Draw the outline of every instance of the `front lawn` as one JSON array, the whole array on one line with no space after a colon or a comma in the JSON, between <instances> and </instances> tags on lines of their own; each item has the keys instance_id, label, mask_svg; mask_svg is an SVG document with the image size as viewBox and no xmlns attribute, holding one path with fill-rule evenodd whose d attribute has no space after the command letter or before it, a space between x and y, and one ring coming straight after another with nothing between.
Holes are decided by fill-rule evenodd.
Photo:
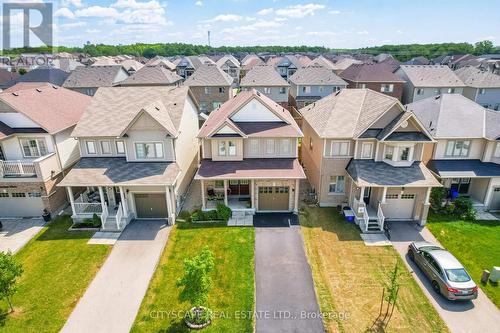
<instances>
[{"instance_id":1,"label":"front lawn","mask_svg":"<svg viewBox=\"0 0 500 333\"><path fill-rule=\"evenodd\" d=\"M12 298L15 312L5 315L7 308L6 302L0 300L0 311L3 315L0 319L0 332L58 332L63 326L66 320L91 281L103 263L110 251L111 247L106 245L88 245L87 242L94 232L74 231L67 231L72 223L68 216L58 217L44 228L40 233L14 256L22 264L24 272L19 281L18 293Z\"/></svg>"},{"instance_id":2,"label":"front lawn","mask_svg":"<svg viewBox=\"0 0 500 333\"><path fill-rule=\"evenodd\" d=\"M222 224L196 224L184 222L177 224L171 231L167 245L142 304L132 329L133 332L189 332L181 317L184 312L189 309L190 305L179 300L179 289L176 285L176 280L183 275L183 262L185 258L190 258L198 254L205 245L214 253L215 261L215 268L212 274L213 286L209 294L208 305L216 313L216 317L210 326L202 332L253 332L253 321L247 314L254 312L254 228L228 227ZM246 313L248 318L242 318Z\"/></svg>"},{"instance_id":3,"label":"front lawn","mask_svg":"<svg viewBox=\"0 0 500 333\"><path fill-rule=\"evenodd\" d=\"M493 302L500 308L500 287L491 283L483 284L480 281L483 269L491 270L492 267L500 265L500 221L461 221L449 216L430 214L428 221L427 227L444 247L448 250L462 263L473 279Z\"/></svg>"},{"instance_id":4,"label":"front lawn","mask_svg":"<svg viewBox=\"0 0 500 333\"><path fill-rule=\"evenodd\" d=\"M354 223L346 223L336 209L326 208L307 208L301 213L300 222L308 258L312 271L318 300L322 312L329 315L324 320L328 332L357 332L366 331L407 332L445 332L449 330L405 267L399 255L391 246L379 247L367 247L361 239L359 230ZM388 275L393 269L397 261L405 273L401 278L402 285L399 291L398 305L386 329L372 325L378 316L384 282L388 280Z\"/></svg>"}]
</instances>

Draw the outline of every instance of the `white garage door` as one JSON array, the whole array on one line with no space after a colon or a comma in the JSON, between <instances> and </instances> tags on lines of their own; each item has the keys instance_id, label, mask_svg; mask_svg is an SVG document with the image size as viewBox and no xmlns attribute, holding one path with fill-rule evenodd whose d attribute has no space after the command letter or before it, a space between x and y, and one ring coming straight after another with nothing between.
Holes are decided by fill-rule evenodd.
<instances>
[{"instance_id":1,"label":"white garage door","mask_svg":"<svg viewBox=\"0 0 500 333\"><path fill-rule=\"evenodd\" d=\"M406 220L413 218L413 213L415 202L416 194L404 194L387 194L386 199L386 205L384 205L383 210L384 214L387 219Z\"/></svg>"},{"instance_id":2,"label":"white garage door","mask_svg":"<svg viewBox=\"0 0 500 333\"><path fill-rule=\"evenodd\" d=\"M44 206L41 197L12 197L8 197L0 197L0 217L20 217L41 216Z\"/></svg>"}]
</instances>

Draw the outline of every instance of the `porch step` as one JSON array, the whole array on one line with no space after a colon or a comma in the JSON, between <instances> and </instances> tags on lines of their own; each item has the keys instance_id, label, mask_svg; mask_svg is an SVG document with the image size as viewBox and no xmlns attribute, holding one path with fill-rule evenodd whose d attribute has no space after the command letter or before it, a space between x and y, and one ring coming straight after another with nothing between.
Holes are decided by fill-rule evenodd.
<instances>
[{"instance_id":1,"label":"porch step","mask_svg":"<svg viewBox=\"0 0 500 333\"><path fill-rule=\"evenodd\" d=\"M246 212L244 211L237 210L233 210L232 213L232 217L235 218L242 218L246 216Z\"/></svg>"},{"instance_id":2,"label":"porch step","mask_svg":"<svg viewBox=\"0 0 500 333\"><path fill-rule=\"evenodd\" d=\"M228 220L227 225L230 226L253 226L253 215L244 215L241 217L235 217L233 213L233 216Z\"/></svg>"}]
</instances>

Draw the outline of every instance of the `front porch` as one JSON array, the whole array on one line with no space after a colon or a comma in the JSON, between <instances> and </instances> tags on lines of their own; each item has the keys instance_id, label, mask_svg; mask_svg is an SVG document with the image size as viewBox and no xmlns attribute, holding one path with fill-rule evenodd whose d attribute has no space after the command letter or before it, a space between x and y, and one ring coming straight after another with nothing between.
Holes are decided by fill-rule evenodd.
<instances>
[{"instance_id":1,"label":"front porch","mask_svg":"<svg viewBox=\"0 0 500 333\"><path fill-rule=\"evenodd\" d=\"M254 200L254 191L251 190L254 188L254 180L242 179L240 180L221 180L209 181L201 180L202 208L204 210L215 210L218 204L223 204L229 207L233 211L241 211L253 214L255 213Z\"/></svg>"}]
</instances>

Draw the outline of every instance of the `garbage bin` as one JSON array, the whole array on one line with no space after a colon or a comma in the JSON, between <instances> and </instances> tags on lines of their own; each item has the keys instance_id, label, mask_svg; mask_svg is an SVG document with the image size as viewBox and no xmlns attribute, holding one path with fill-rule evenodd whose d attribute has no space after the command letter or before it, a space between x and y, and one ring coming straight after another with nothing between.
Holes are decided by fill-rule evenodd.
<instances>
[{"instance_id":1,"label":"garbage bin","mask_svg":"<svg viewBox=\"0 0 500 333\"><path fill-rule=\"evenodd\" d=\"M459 194L458 191L459 190L453 189L451 191L451 199L453 200L457 198Z\"/></svg>"}]
</instances>

